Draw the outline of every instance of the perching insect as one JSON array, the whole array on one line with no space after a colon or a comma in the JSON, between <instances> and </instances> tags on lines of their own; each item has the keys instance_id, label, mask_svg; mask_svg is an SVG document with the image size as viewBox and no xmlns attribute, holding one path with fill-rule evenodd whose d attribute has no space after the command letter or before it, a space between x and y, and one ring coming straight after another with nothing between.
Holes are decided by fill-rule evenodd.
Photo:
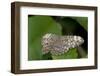
<instances>
[{"instance_id":1,"label":"perching insect","mask_svg":"<svg viewBox=\"0 0 100 76\"><path fill-rule=\"evenodd\" d=\"M49 52L53 55L60 55L66 53L64 52L68 52L69 49L74 48L80 46L83 42L84 44L84 39L82 37L78 36L69 35L65 36L61 36L54 34L48 33L50 34L45 34L42 39L42 53L45 54Z\"/></svg>"}]
</instances>

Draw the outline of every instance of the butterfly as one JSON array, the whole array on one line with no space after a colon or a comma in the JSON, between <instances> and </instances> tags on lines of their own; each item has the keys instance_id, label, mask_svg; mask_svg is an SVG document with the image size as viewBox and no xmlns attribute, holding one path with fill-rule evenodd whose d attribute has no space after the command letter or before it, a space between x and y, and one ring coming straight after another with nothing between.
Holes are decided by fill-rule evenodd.
<instances>
[{"instance_id":1,"label":"butterfly","mask_svg":"<svg viewBox=\"0 0 100 76\"><path fill-rule=\"evenodd\" d=\"M42 37L41 43L42 41L41 45L42 43L42 53L45 54L49 52L53 55L60 55L66 53L64 52L68 52L68 50L79 46L84 43L84 39L83 38L79 36L77 36L73 35L75 36L71 35L63 36L50 33L46 34Z\"/></svg>"}]
</instances>

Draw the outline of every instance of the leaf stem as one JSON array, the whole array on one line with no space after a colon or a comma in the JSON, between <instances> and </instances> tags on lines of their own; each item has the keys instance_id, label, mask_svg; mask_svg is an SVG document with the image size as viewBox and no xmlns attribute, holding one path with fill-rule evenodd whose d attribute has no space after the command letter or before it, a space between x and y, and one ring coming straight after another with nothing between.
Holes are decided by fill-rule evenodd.
<instances>
[{"instance_id":1,"label":"leaf stem","mask_svg":"<svg viewBox=\"0 0 100 76\"><path fill-rule=\"evenodd\" d=\"M79 47L78 48L78 52L81 57L82 58L86 58L86 54L87 55L83 48L81 46Z\"/></svg>"}]
</instances>

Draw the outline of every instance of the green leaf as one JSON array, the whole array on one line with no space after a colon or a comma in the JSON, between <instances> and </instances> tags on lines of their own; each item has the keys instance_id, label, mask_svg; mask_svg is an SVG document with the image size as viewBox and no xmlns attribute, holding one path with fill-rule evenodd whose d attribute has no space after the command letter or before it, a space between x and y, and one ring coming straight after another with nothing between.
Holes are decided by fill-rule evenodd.
<instances>
[{"instance_id":1,"label":"green leaf","mask_svg":"<svg viewBox=\"0 0 100 76\"><path fill-rule=\"evenodd\" d=\"M43 55L42 58L44 60L52 60L52 56L50 52L48 53Z\"/></svg>"},{"instance_id":2,"label":"green leaf","mask_svg":"<svg viewBox=\"0 0 100 76\"><path fill-rule=\"evenodd\" d=\"M61 55L53 56L51 57L54 59L76 59L78 57L77 50L78 49L74 48L72 49L71 49L67 52Z\"/></svg>"},{"instance_id":3,"label":"green leaf","mask_svg":"<svg viewBox=\"0 0 100 76\"><path fill-rule=\"evenodd\" d=\"M28 16L28 60L41 60L43 58L42 56L42 52L41 48L42 50L41 40L42 36L46 34L47 33L52 33L60 35L61 33L61 26L56 23L52 18L53 17L47 16Z\"/></svg>"},{"instance_id":4,"label":"green leaf","mask_svg":"<svg viewBox=\"0 0 100 76\"><path fill-rule=\"evenodd\" d=\"M88 18L86 17L71 17L74 19L79 23L80 23L80 25L84 27L85 30L88 30L88 26L87 28L88 22Z\"/></svg>"}]
</instances>

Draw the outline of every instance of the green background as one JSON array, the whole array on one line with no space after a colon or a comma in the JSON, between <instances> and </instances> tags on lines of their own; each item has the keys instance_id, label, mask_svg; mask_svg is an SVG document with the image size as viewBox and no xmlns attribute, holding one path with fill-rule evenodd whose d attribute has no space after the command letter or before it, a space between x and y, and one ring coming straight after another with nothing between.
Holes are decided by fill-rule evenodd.
<instances>
[{"instance_id":1,"label":"green background","mask_svg":"<svg viewBox=\"0 0 100 76\"><path fill-rule=\"evenodd\" d=\"M58 59L74 59L78 58L77 49L78 48L71 49L66 53L65 53L62 55L58 56L54 56L49 53L44 55L42 55L42 51L41 48L42 50L41 40L42 36L46 34L47 33L51 33L59 35L62 35L62 31L61 33L62 28L60 23L56 21L53 17L49 16L40 16L36 15L38 16L28 16L28 60L47 60L51 59L49 60ZM87 32L87 21L88 21L87 17L72 17L70 18L75 19ZM85 57L88 55L86 54L83 56ZM68 25L66 24L66 26L70 26ZM69 23L72 24L74 23Z\"/></svg>"}]
</instances>

